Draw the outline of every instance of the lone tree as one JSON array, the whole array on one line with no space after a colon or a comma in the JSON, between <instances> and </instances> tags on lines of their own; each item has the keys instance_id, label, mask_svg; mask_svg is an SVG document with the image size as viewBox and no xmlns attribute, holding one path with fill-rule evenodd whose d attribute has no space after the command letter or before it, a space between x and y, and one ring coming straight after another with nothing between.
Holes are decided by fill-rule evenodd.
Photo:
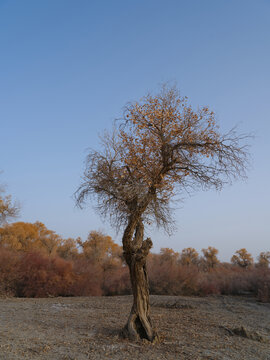
<instances>
[{"instance_id":1,"label":"lone tree","mask_svg":"<svg viewBox=\"0 0 270 360\"><path fill-rule=\"evenodd\" d=\"M163 86L158 94L146 96L138 102L126 104L122 120L117 121L111 134L106 132L101 139L103 148L99 151L91 150L86 159L86 166L82 181L75 195L78 206L83 206L88 197L94 196L97 201L97 208L104 216L108 215L113 225L123 227L123 254L130 271L130 276L134 300L130 315L122 333L131 339L144 338L154 342L157 336L152 326L149 311L149 294L146 261L147 256L152 246L151 238L144 239L144 224L155 224L168 230L172 222L170 202L175 195L184 190L188 191L200 188L207 189L213 187L219 190L232 179L245 176L247 158L246 135L237 135L235 128L226 134L221 134L216 123L215 114L206 107L194 111L185 98L180 96L177 89Z\"/></svg>"}]
</instances>

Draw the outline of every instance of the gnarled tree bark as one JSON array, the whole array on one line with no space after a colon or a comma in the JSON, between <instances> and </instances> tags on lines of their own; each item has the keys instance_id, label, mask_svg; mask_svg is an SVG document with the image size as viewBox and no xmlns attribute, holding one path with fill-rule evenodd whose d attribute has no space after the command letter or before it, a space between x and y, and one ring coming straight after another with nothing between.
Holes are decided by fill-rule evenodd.
<instances>
[{"instance_id":1,"label":"gnarled tree bark","mask_svg":"<svg viewBox=\"0 0 270 360\"><path fill-rule=\"evenodd\" d=\"M137 224L134 239L129 241L123 241L124 247L124 257L129 267L133 296L133 303L127 323L122 332L123 337L129 338L131 340L146 339L152 342L157 339L157 335L153 329L150 317L150 308L149 291L148 278L146 266L146 262L147 256L152 246L152 242L150 238L143 240L144 230L143 224L140 218Z\"/></svg>"}]
</instances>

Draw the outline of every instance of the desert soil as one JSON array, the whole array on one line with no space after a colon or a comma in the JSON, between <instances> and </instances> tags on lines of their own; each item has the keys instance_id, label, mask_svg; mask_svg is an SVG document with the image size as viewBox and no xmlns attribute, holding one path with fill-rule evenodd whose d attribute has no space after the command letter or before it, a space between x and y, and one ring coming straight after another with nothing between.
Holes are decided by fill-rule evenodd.
<instances>
[{"instance_id":1,"label":"desert soil","mask_svg":"<svg viewBox=\"0 0 270 360\"><path fill-rule=\"evenodd\" d=\"M20 299L14 298L0 299L0 360L36 359L52 360L117 359L187 359L194 360L199 359L232 360L270 360L270 304L263 304L250 297L236 297L212 296L204 298L164 296L151 296L151 315L154 326L159 329L161 343L153 345L147 342L133 342L121 339L118 335L128 316L132 301L132 296L119 296L115 297L48 298L44 299Z\"/></svg>"}]
</instances>

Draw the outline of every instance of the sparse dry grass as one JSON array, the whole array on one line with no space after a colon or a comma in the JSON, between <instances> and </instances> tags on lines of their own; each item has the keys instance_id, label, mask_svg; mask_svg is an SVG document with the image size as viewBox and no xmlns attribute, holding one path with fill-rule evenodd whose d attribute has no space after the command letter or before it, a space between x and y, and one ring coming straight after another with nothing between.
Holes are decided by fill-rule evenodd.
<instances>
[{"instance_id":1,"label":"sparse dry grass","mask_svg":"<svg viewBox=\"0 0 270 360\"><path fill-rule=\"evenodd\" d=\"M132 301L132 296L119 296L115 297L94 297L74 298L20 299L16 298L0 299L0 360L40 359L45 360L128 359L187 359L194 360L199 359L226 360L230 359L239 360L269 360L270 352L270 305L259 303L253 298L249 297L214 296L206 297L151 296L152 311L151 312L154 325L158 328L162 340L160 344L153 345L146 342L134 343L118 338L118 332L125 323L129 313ZM255 340L235 334L234 330L243 327L248 333L254 336Z\"/></svg>"}]
</instances>

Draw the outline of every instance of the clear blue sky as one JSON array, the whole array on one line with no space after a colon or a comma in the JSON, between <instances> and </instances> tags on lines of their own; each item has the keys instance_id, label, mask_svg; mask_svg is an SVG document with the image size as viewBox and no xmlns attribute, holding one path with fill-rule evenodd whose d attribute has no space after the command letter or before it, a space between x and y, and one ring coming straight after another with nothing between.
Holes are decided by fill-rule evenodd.
<instances>
[{"instance_id":1,"label":"clear blue sky","mask_svg":"<svg viewBox=\"0 0 270 360\"><path fill-rule=\"evenodd\" d=\"M261 251L270 250L269 220L270 130L270 2L266 0L111 0L64 0L0 0L0 87L1 157L0 168L3 172L0 182L8 184L8 191L22 203L20 220L31 222L38 220L65 237L86 237L90 230L102 230L120 241L122 234L116 234L90 207L83 211L75 209L72 195L79 184L87 147L99 147L98 136L105 128L110 128L113 120L118 117L127 101L139 99L148 91L155 91L162 82L172 81L177 83L182 94L187 96L193 105L209 105L216 113L222 129L227 130L237 124L242 132L255 132L256 137L252 142L252 165L247 182L238 182L219 193L214 191L200 192L185 201L175 213L178 230L170 237L159 231L148 232L155 244L155 252L162 247L170 247L178 251L190 245L199 250L210 245L217 247L223 260L228 260L237 248L246 247L255 257Z\"/></svg>"}]
</instances>

